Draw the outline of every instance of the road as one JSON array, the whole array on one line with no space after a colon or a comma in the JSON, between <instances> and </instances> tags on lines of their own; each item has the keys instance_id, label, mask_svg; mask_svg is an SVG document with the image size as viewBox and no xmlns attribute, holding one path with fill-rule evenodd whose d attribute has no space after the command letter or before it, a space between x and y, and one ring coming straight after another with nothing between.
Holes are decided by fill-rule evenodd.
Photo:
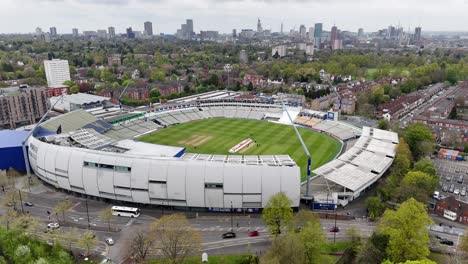
<instances>
[{"instance_id":1,"label":"road","mask_svg":"<svg viewBox=\"0 0 468 264\"><path fill-rule=\"evenodd\" d=\"M70 196L64 193L52 191L42 192L42 193L25 195L27 201L33 202L35 206L24 208L29 214L39 219L43 224L43 229L39 228L37 236L48 239L43 232L49 222L54 222L63 217L59 215L48 215L47 211L52 212L56 204L62 200L67 199L72 202L73 206L65 215L65 222L60 229L65 232L70 230L70 225L79 225L78 232L82 234L87 231L89 213L90 226L97 237L99 242L96 251L99 255L107 256L115 261L124 259L126 251L127 242L137 228L147 228L161 216L161 209L143 209L140 217L133 219L122 217L113 217L111 226L121 232L110 232L106 231L108 224L100 218L100 214L104 209L110 207L107 203ZM203 249L210 255L237 253L258 253L265 252L271 243L271 238L268 234L265 223L256 215L237 216L233 217L233 230L238 236L233 239L222 239L221 235L231 230L231 217L227 214L213 214L189 220L192 227L199 231L203 239ZM347 239L346 232L349 228L354 228L365 237L369 237L377 225L364 219L346 220L337 220L336 224L340 229L339 233L332 233L327 230L335 224L335 219L320 219L321 223L328 240L342 241ZM436 229L430 232L453 241L457 244L459 238L457 233L443 233L451 230ZM103 242L109 237L113 238L116 244L110 247ZM248 237L248 231L258 230L260 235L256 237ZM0 214L5 213L6 209L3 205L0 209ZM454 247L445 249L453 251ZM76 243L72 245L77 248ZM86 211L86 202L88 206Z\"/></svg>"}]
</instances>

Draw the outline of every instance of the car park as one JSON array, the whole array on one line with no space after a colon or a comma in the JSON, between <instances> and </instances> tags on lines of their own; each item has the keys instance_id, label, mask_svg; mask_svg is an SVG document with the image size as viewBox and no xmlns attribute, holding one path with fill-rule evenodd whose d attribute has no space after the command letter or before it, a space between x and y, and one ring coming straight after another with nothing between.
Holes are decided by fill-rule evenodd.
<instances>
[{"instance_id":1,"label":"car park","mask_svg":"<svg viewBox=\"0 0 468 264\"><path fill-rule=\"evenodd\" d=\"M111 238L106 238L105 241L109 246L111 246L115 244L115 241Z\"/></svg>"},{"instance_id":2,"label":"car park","mask_svg":"<svg viewBox=\"0 0 468 264\"><path fill-rule=\"evenodd\" d=\"M457 180L457 183L462 184L464 179L463 175L460 175Z\"/></svg>"},{"instance_id":3,"label":"car park","mask_svg":"<svg viewBox=\"0 0 468 264\"><path fill-rule=\"evenodd\" d=\"M456 173L459 173L460 172L460 168L457 167L455 170Z\"/></svg>"},{"instance_id":4,"label":"car park","mask_svg":"<svg viewBox=\"0 0 468 264\"><path fill-rule=\"evenodd\" d=\"M252 237L259 236L259 232L255 230L256 231L252 231L248 233L248 236Z\"/></svg>"},{"instance_id":5,"label":"car park","mask_svg":"<svg viewBox=\"0 0 468 264\"><path fill-rule=\"evenodd\" d=\"M222 234L222 237L223 239L234 238L236 237L236 234L233 232L229 232Z\"/></svg>"}]
</instances>

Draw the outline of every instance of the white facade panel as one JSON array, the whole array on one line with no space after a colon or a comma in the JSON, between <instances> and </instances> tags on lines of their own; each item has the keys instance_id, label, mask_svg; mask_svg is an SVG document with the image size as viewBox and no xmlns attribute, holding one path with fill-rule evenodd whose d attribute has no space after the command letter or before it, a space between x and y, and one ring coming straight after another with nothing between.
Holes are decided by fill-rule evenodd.
<instances>
[{"instance_id":1,"label":"white facade panel","mask_svg":"<svg viewBox=\"0 0 468 264\"><path fill-rule=\"evenodd\" d=\"M70 155L68 164L69 164L68 172L70 185L73 186L81 188L84 188L82 176L83 174L83 160L86 154L87 153L79 149L70 149L71 153Z\"/></svg>"},{"instance_id":2,"label":"white facade panel","mask_svg":"<svg viewBox=\"0 0 468 264\"><path fill-rule=\"evenodd\" d=\"M59 187L65 189L69 190L70 188L70 184L68 178L57 176L56 179L57 177L57 182Z\"/></svg>"},{"instance_id":3,"label":"white facade panel","mask_svg":"<svg viewBox=\"0 0 468 264\"><path fill-rule=\"evenodd\" d=\"M117 195L124 196L126 196L127 201L128 200L132 200L132 194L130 189L115 188L114 191L117 197ZM119 196L118 198L120 198Z\"/></svg>"},{"instance_id":4,"label":"white facade panel","mask_svg":"<svg viewBox=\"0 0 468 264\"><path fill-rule=\"evenodd\" d=\"M206 188L205 191L205 207L211 207L222 208L224 207L224 203L223 190L221 189L214 189Z\"/></svg>"},{"instance_id":5,"label":"white facade panel","mask_svg":"<svg viewBox=\"0 0 468 264\"><path fill-rule=\"evenodd\" d=\"M300 169L299 167L282 167L280 168L281 172L281 191L285 193L287 196L292 202L293 207L298 207L300 202L300 183Z\"/></svg>"},{"instance_id":6,"label":"white facade panel","mask_svg":"<svg viewBox=\"0 0 468 264\"><path fill-rule=\"evenodd\" d=\"M58 147L57 147L53 145L49 145L47 149L46 155L44 163L45 164L45 168L44 168L46 172L45 174L47 178L53 181L57 181L55 174L55 163Z\"/></svg>"},{"instance_id":7,"label":"white facade panel","mask_svg":"<svg viewBox=\"0 0 468 264\"><path fill-rule=\"evenodd\" d=\"M131 173L131 184L132 188L135 188L148 189L148 178L150 166L150 163L145 159L135 159L132 164Z\"/></svg>"},{"instance_id":8,"label":"white facade panel","mask_svg":"<svg viewBox=\"0 0 468 264\"><path fill-rule=\"evenodd\" d=\"M186 200L186 188L185 177L186 163L182 162L174 161L170 161L169 164L167 178L167 185L168 199L179 200Z\"/></svg>"},{"instance_id":9,"label":"white facade panel","mask_svg":"<svg viewBox=\"0 0 468 264\"><path fill-rule=\"evenodd\" d=\"M113 194L114 192L114 170L109 169L99 168L97 171L97 178L98 188L100 192L103 192ZM99 164L114 165L116 164L116 157L112 156L108 156L102 155L99 160Z\"/></svg>"},{"instance_id":10,"label":"white facade panel","mask_svg":"<svg viewBox=\"0 0 468 264\"><path fill-rule=\"evenodd\" d=\"M261 171L262 179L262 207L263 207L267 204L270 197L281 191L281 172L277 167L265 166L266 167L262 167Z\"/></svg>"},{"instance_id":11,"label":"white facade panel","mask_svg":"<svg viewBox=\"0 0 468 264\"><path fill-rule=\"evenodd\" d=\"M57 174L67 174L64 172L68 172L69 163L68 165L70 155L71 153L70 149L61 147L57 150L56 162L55 163L56 170L55 170Z\"/></svg>"},{"instance_id":12,"label":"white facade panel","mask_svg":"<svg viewBox=\"0 0 468 264\"><path fill-rule=\"evenodd\" d=\"M83 186L87 195L99 196L98 184L97 177L98 168L93 167L89 167L83 166L83 175L82 173L83 181ZM96 163L98 164L100 160L100 155L92 153L87 153L84 157L84 161Z\"/></svg>"},{"instance_id":13,"label":"white facade panel","mask_svg":"<svg viewBox=\"0 0 468 264\"><path fill-rule=\"evenodd\" d=\"M261 194L262 190L262 181L261 168L257 166L244 166L243 168L243 172L242 176L243 180L243 193L246 194Z\"/></svg>"},{"instance_id":14,"label":"white facade panel","mask_svg":"<svg viewBox=\"0 0 468 264\"><path fill-rule=\"evenodd\" d=\"M204 195L205 181L204 183L205 169L205 163L191 162L186 165L186 183L187 189L186 187L187 202L188 206L199 207L205 207Z\"/></svg>"},{"instance_id":15,"label":"white facade panel","mask_svg":"<svg viewBox=\"0 0 468 264\"><path fill-rule=\"evenodd\" d=\"M150 164L149 175L148 177L150 181L161 181L166 182L167 180L168 161L166 160L151 160L147 162L151 163Z\"/></svg>"},{"instance_id":16,"label":"white facade panel","mask_svg":"<svg viewBox=\"0 0 468 264\"><path fill-rule=\"evenodd\" d=\"M114 171L114 186L118 186L130 188L131 186L131 172ZM121 157L117 157L115 161L115 162L120 166L132 167L133 158Z\"/></svg>"},{"instance_id":17,"label":"white facade panel","mask_svg":"<svg viewBox=\"0 0 468 264\"><path fill-rule=\"evenodd\" d=\"M242 178L243 170L243 165L233 164L225 164L224 169L224 193L233 194L241 194L243 190L242 182L243 176Z\"/></svg>"},{"instance_id":18,"label":"white facade panel","mask_svg":"<svg viewBox=\"0 0 468 264\"><path fill-rule=\"evenodd\" d=\"M216 162L206 162L205 183L223 183L223 167L224 163Z\"/></svg>"},{"instance_id":19,"label":"white facade panel","mask_svg":"<svg viewBox=\"0 0 468 264\"><path fill-rule=\"evenodd\" d=\"M167 199L167 184L150 183L149 186L149 196L150 198Z\"/></svg>"},{"instance_id":20,"label":"white facade panel","mask_svg":"<svg viewBox=\"0 0 468 264\"><path fill-rule=\"evenodd\" d=\"M40 171L41 169L41 175L42 173L43 177L46 177L45 172L45 161L47 150L49 146L50 145L45 143L39 142L41 143L36 144L38 148L37 155L37 166Z\"/></svg>"},{"instance_id":21,"label":"white facade panel","mask_svg":"<svg viewBox=\"0 0 468 264\"><path fill-rule=\"evenodd\" d=\"M148 191L132 191L132 195L133 201L139 203L143 203L148 204L150 201L148 193Z\"/></svg>"},{"instance_id":22,"label":"white facade panel","mask_svg":"<svg viewBox=\"0 0 468 264\"><path fill-rule=\"evenodd\" d=\"M232 203L232 207L235 208L242 208L243 206L243 200L242 195L226 195L225 193L224 198L224 208L231 208L231 201Z\"/></svg>"},{"instance_id":23,"label":"white facade panel","mask_svg":"<svg viewBox=\"0 0 468 264\"><path fill-rule=\"evenodd\" d=\"M260 203L262 198L263 197L259 194L260 195L243 195L243 202L252 203Z\"/></svg>"}]
</instances>

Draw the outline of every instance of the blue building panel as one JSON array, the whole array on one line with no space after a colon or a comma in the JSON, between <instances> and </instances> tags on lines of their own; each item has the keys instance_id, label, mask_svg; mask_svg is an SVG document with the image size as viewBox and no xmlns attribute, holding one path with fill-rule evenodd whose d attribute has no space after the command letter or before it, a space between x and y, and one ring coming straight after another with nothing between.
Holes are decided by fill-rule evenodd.
<instances>
[{"instance_id":1,"label":"blue building panel","mask_svg":"<svg viewBox=\"0 0 468 264\"><path fill-rule=\"evenodd\" d=\"M27 136L29 132L27 131L3 130L0 133L0 170L6 170L11 168L17 170L22 171L26 170L22 148L22 142Z\"/></svg>"}]
</instances>

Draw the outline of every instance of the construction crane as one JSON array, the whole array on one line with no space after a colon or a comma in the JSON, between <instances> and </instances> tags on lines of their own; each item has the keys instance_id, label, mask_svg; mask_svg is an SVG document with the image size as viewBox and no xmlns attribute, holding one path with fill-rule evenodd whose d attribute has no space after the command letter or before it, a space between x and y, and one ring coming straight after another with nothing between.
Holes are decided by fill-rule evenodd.
<instances>
[{"instance_id":1,"label":"construction crane","mask_svg":"<svg viewBox=\"0 0 468 264\"><path fill-rule=\"evenodd\" d=\"M308 159L307 166L307 176L306 191L305 196L310 197L310 192L309 194L310 188L311 168L311 157L310 153L305 144L305 143L302 138L289 113L283 101L281 101L283 108L283 109L287 114L288 118L290 121L297 136Z\"/></svg>"}]
</instances>

